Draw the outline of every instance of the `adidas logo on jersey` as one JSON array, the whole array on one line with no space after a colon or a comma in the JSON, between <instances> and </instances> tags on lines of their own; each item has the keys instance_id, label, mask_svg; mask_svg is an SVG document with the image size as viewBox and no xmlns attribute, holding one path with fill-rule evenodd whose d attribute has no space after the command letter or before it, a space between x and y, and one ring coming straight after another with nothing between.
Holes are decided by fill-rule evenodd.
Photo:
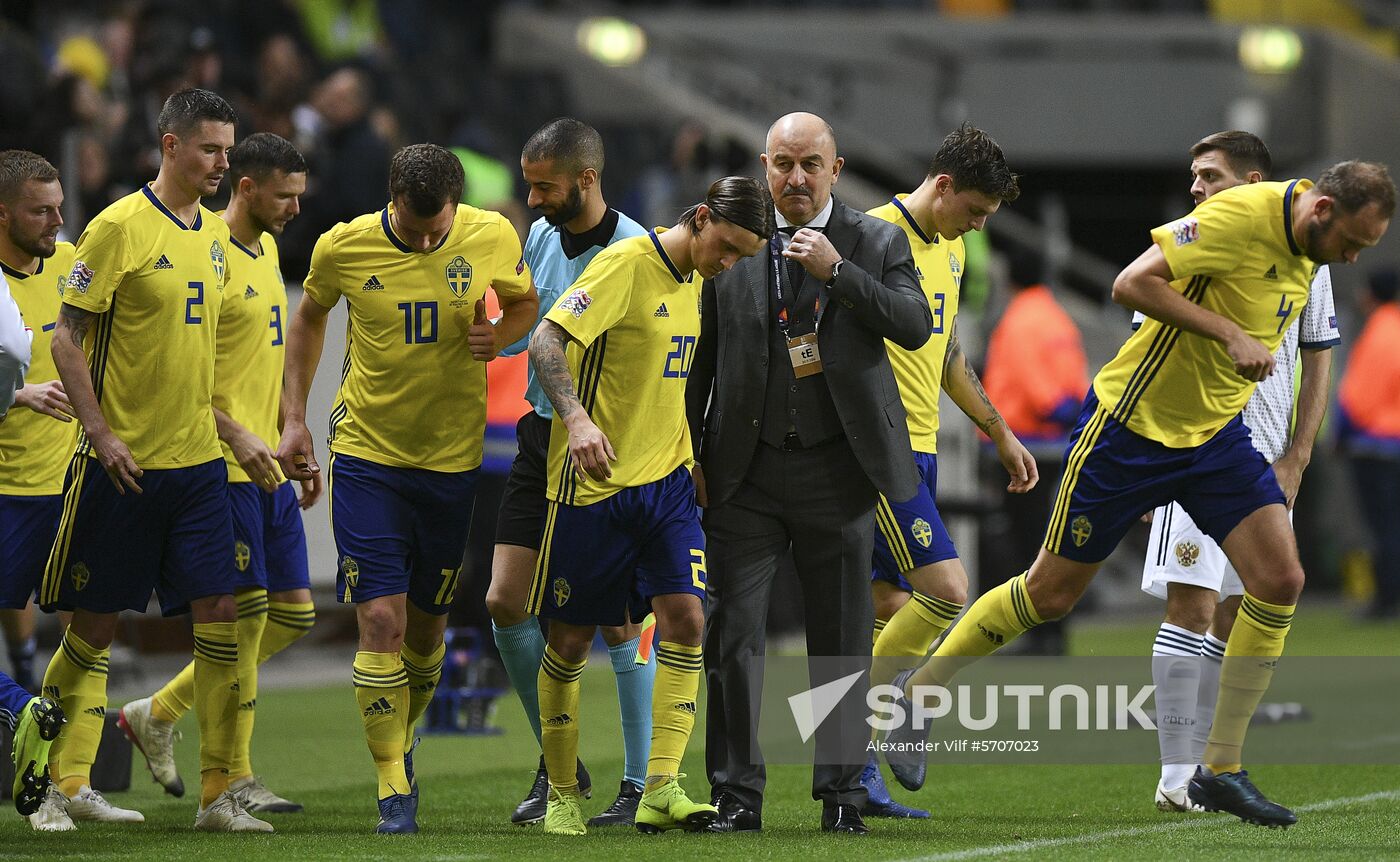
<instances>
[{"instance_id":1,"label":"adidas logo on jersey","mask_svg":"<svg viewBox=\"0 0 1400 862\"><path fill-rule=\"evenodd\" d=\"M544 725L550 727L564 727L573 722L573 720L569 714L565 713L560 714L544 720Z\"/></svg>"},{"instance_id":2,"label":"adidas logo on jersey","mask_svg":"<svg viewBox=\"0 0 1400 862\"><path fill-rule=\"evenodd\" d=\"M60 688L56 685L46 685L42 687L42 694L46 697L56 700L60 699Z\"/></svg>"},{"instance_id":3,"label":"adidas logo on jersey","mask_svg":"<svg viewBox=\"0 0 1400 862\"><path fill-rule=\"evenodd\" d=\"M84 714L92 715L101 718L105 717L105 708L102 706L93 706L84 710Z\"/></svg>"},{"instance_id":4,"label":"adidas logo on jersey","mask_svg":"<svg viewBox=\"0 0 1400 862\"><path fill-rule=\"evenodd\" d=\"M661 318L669 318L669 312L664 302L663 302L654 313L654 317Z\"/></svg>"},{"instance_id":5,"label":"adidas logo on jersey","mask_svg":"<svg viewBox=\"0 0 1400 862\"><path fill-rule=\"evenodd\" d=\"M683 702L674 704L673 708L678 711L684 712L694 716L696 712L696 704L692 701L690 702Z\"/></svg>"},{"instance_id":6,"label":"adidas logo on jersey","mask_svg":"<svg viewBox=\"0 0 1400 862\"><path fill-rule=\"evenodd\" d=\"M245 287L244 298L246 300L251 299L259 295L255 289L250 285Z\"/></svg>"},{"instance_id":7,"label":"adidas logo on jersey","mask_svg":"<svg viewBox=\"0 0 1400 862\"><path fill-rule=\"evenodd\" d=\"M1277 273L1276 266L1271 266L1268 270L1263 277L1266 279L1277 280L1278 276Z\"/></svg>"},{"instance_id":8,"label":"adidas logo on jersey","mask_svg":"<svg viewBox=\"0 0 1400 862\"><path fill-rule=\"evenodd\" d=\"M362 290L367 291L383 290L384 286L380 281L376 275L372 275L362 286Z\"/></svg>"},{"instance_id":9,"label":"adidas logo on jersey","mask_svg":"<svg viewBox=\"0 0 1400 862\"><path fill-rule=\"evenodd\" d=\"M175 268L166 255L162 254L155 264L153 268L157 270L167 270Z\"/></svg>"},{"instance_id":10,"label":"adidas logo on jersey","mask_svg":"<svg viewBox=\"0 0 1400 862\"><path fill-rule=\"evenodd\" d=\"M363 710L363 716L384 715L390 715L395 713L396 709L389 703L385 697L382 697L373 702Z\"/></svg>"}]
</instances>

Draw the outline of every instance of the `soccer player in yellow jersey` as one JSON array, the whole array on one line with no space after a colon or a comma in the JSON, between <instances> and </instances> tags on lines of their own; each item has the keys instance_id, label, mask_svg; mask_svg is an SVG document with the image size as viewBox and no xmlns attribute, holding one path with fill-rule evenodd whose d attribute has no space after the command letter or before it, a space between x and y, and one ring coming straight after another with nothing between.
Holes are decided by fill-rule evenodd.
<instances>
[{"instance_id":1,"label":"soccer player in yellow jersey","mask_svg":"<svg viewBox=\"0 0 1400 862\"><path fill-rule=\"evenodd\" d=\"M206 90L186 89L169 97L158 117L162 163L156 180L108 207L89 224L79 240L52 346L53 359L83 430L65 482L63 516L40 591L41 608L74 610L72 621L44 677L44 691L56 694L70 719L51 756L58 784L31 821L38 829L71 830L74 819L141 820L139 812L116 810L87 785L103 724L108 653L120 610L144 611L154 588L167 615L192 610L195 642L194 701L200 727L201 797L195 827L207 831L272 831L272 826L248 814L227 787L238 703L235 579L227 558L233 543L224 467L212 408L215 326L223 301L230 231L221 219L200 206L201 198L215 192L227 168L227 151L233 144L235 115L224 99Z\"/></svg>"},{"instance_id":2,"label":"soccer player in yellow jersey","mask_svg":"<svg viewBox=\"0 0 1400 862\"><path fill-rule=\"evenodd\" d=\"M76 443L78 428L48 349L56 323L64 283L73 263L74 245L56 240L62 221L63 192L57 170L41 156L24 150L0 151L0 266L9 281L12 295L34 336L28 383L14 394L17 409L0 429L0 549L0 607L15 680L26 689L37 690L33 672L34 649L34 615L30 599L37 590L59 521L64 473Z\"/></svg>"},{"instance_id":3,"label":"soccer player in yellow jersey","mask_svg":"<svg viewBox=\"0 0 1400 862\"><path fill-rule=\"evenodd\" d=\"M1066 615L1132 523L1145 512L1174 500L1221 546L1246 588L1238 618L1228 638L1213 724L1202 767L1187 786L1191 803L1263 826L1287 826L1297 821L1292 811L1263 797L1239 763L1246 729L1281 654L1304 578L1279 482L1239 415L1258 383L1273 371L1275 350L1305 304L1315 267L1351 261L1382 238L1395 209L1395 187L1383 165L1348 160L1326 170L1315 185L1307 179L1241 185L1215 193L1185 217L1152 230L1153 245L1117 276L1113 298L1149 318L1095 378L1066 456L1066 468L1041 552L1029 571L982 595L938 648L931 662L904 682L906 695L921 683L946 684L961 666L1002 646L1041 621ZM911 789L923 784L925 757L914 744L929 731L911 724L891 732L889 757L897 778Z\"/></svg>"},{"instance_id":4,"label":"soccer player in yellow jersey","mask_svg":"<svg viewBox=\"0 0 1400 862\"><path fill-rule=\"evenodd\" d=\"M1004 423L956 339L955 322L966 258L962 235L982 228L1003 203L1019 197L1017 177L1009 170L1000 147L984 132L965 123L943 140L921 185L909 195L900 195L868 213L903 227L912 248L917 276L933 314L932 334L926 344L913 352L887 341L887 350L904 406L921 481L916 495L900 503L881 495L877 509L871 590L876 615L871 685L888 684L898 670L920 663L938 637L950 626L965 605L969 579L936 506L940 388L995 443L999 457L1011 477L1008 490L1022 494L1035 486L1038 476L1035 460ZM861 778L869 794L863 814L891 817L928 817L927 811L909 808L891 800L873 752Z\"/></svg>"},{"instance_id":5,"label":"soccer player in yellow jersey","mask_svg":"<svg viewBox=\"0 0 1400 862\"><path fill-rule=\"evenodd\" d=\"M459 204L464 186L462 163L441 146L421 144L403 148L391 159L388 207L334 227L319 239L288 336L282 406L285 425L276 456L289 479L312 479L319 471L305 417L307 395L321 353L328 313L343 297L349 305L349 328L341 383L331 416L328 494L339 559L337 589L341 602L355 602L360 638L352 676L368 743L377 771L381 833L415 833L418 792L412 769L413 727L433 696L445 655L443 633L461 569L484 438L487 361L531 329L539 307L518 237L504 216ZM489 284L502 305L502 318L494 324L486 318L484 296Z\"/></svg>"},{"instance_id":6,"label":"soccer player in yellow jersey","mask_svg":"<svg viewBox=\"0 0 1400 862\"><path fill-rule=\"evenodd\" d=\"M76 443L77 427L49 351L64 285L73 261L73 244L57 241L63 197L58 171L40 155L22 150L0 151L0 269L9 285L11 296L32 333L29 382L13 393L17 407L0 422L0 597L14 679L0 675L0 719L10 725L17 771L13 793L17 810L26 815L36 812L47 792L49 751L64 717L56 702L46 697L33 697L34 615L30 601L41 581L47 554L58 528L64 471Z\"/></svg>"},{"instance_id":7,"label":"soccer player in yellow jersey","mask_svg":"<svg viewBox=\"0 0 1400 862\"><path fill-rule=\"evenodd\" d=\"M693 277L710 278L763 249L776 231L771 200L763 184L751 178L728 177L711 184L705 202L686 210L677 226L618 241L602 251L548 312L532 336L530 354L538 380L555 408L548 460L548 512L528 611L551 620L538 681L543 751L551 789L544 824L546 833L578 835L586 832L577 777L579 683L597 627L640 621L650 608L655 612L659 639L652 703L653 726L645 787L634 818L639 831L700 830L717 817L715 806L690 801L678 783L680 763L693 726L700 671L705 581L704 539L690 469L694 464L685 408L685 386L700 330L700 285Z\"/></svg>"},{"instance_id":8,"label":"soccer player in yellow jersey","mask_svg":"<svg viewBox=\"0 0 1400 862\"><path fill-rule=\"evenodd\" d=\"M319 498L323 484L319 474L303 482L300 502L275 461L272 448L277 442L287 304L275 239L298 212L307 177L306 162L291 143L271 133L257 133L239 142L228 154L232 195L223 219L230 229L231 250L227 254L226 292L217 332L213 405L228 474L228 495L235 532L226 563L235 570L239 651L239 707L229 785L249 812L300 812L301 806L272 794L252 772L250 749L257 698L258 665L304 635L314 623L301 512ZM122 708L119 724L144 755L154 778L171 794L181 796L185 789L176 769L172 748L174 723L192 707L194 664L189 665L153 696L133 701Z\"/></svg>"}]
</instances>

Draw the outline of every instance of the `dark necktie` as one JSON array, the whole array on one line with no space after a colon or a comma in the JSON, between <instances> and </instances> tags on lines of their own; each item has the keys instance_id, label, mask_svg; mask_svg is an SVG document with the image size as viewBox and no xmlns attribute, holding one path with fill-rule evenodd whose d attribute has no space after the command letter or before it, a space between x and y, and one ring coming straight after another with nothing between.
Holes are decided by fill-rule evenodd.
<instances>
[{"instance_id":1,"label":"dark necktie","mask_svg":"<svg viewBox=\"0 0 1400 862\"><path fill-rule=\"evenodd\" d=\"M787 283L784 287L783 295L785 304L791 315L806 272L799 261L793 258L786 258L786 269ZM792 237L802 226L789 225L778 228L785 241L784 246L791 241ZM812 227L808 229L824 233L824 227Z\"/></svg>"}]
</instances>

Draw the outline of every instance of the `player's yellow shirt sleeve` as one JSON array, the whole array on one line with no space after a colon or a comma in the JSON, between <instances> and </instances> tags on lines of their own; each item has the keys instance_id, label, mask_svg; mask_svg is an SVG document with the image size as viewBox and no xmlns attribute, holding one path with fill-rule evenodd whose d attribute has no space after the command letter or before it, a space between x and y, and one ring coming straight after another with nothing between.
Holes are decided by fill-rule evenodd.
<instances>
[{"instance_id":1,"label":"player's yellow shirt sleeve","mask_svg":"<svg viewBox=\"0 0 1400 862\"><path fill-rule=\"evenodd\" d=\"M523 250L518 235L509 223L505 222L500 230L494 259L500 263L500 267L493 278L491 286L499 299L515 298L533 291L531 274L523 255ZM513 267L508 265L511 261L515 262Z\"/></svg>"},{"instance_id":2,"label":"player's yellow shirt sleeve","mask_svg":"<svg viewBox=\"0 0 1400 862\"><path fill-rule=\"evenodd\" d=\"M626 257L601 255L585 271L571 288L561 295L544 317L562 328L584 348L590 347L598 337L616 324L627 312L631 302L633 276Z\"/></svg>"},{"instance_id":3,"label":"player's yellow shirt sleeve","mask_svg":"<svg viewBox=\"0 0 1400 862\"><path fill-rule=\"evenodd\" d=\"M131 271L131 243L122 224L99 217L90 223L79 238L76 265L65 287L63 301L68 304L98 314L106 312L112 304L114 293Z\"/></svg>"},{"instance_id":4,"label":"player's yellow shirt sleeve","mask_svg":"<svg viewBox=\"0 0 1400 862\"><path fill-rule=\"evenodd\" d=\"M1239 250L1253 239L1256 221L1253 209L1238 196L1217 194L1203 202L1188 216L1151 230L1151 239L1162 252L1173 274L1173 282L1183 285L1190 276L1221 276L1233 272L1239 264Z\"/></svg>"},{"instance_id":5,"label":"player's yellow shirt sleeve","mask_svg":"<svg viewBox=\"0 0 1400 862\"><path fill-rule=\"evenodd\" d=\"M341 283L337 273L334 247L340 231L333 229L320 236L314 246L309 269L303 283L303 293L325 308L333 308L341 298Z\"/></svg>"},{"instance_id":6,"label":"player's yellow shirt sleeve","mask_svg":"<svg viewBox=\"0 0 1400 862\"><path fill-rule=\"evenodd\" d=\"M22 408L12 408L4 422L0 424L0 495L33 496L62 494L65 471L74 453L79 427L77 421L65 422ZM74 261L74 245L61 241L51 257L40 261L37 271L30 275L4 267L12 295L33 335L31 364L26 378L29 384L44 383L59 378L50 349L64 286Z\"/></svg>"}]
</instances>

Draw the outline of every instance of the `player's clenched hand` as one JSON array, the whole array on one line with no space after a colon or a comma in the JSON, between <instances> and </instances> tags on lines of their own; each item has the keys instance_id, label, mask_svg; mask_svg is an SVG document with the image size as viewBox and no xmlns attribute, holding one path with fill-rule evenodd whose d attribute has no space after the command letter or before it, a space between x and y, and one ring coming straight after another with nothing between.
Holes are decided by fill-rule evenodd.
<instances>
[{"instance_id":1,"label":"player's clenched hand","mask_svg":"<svg viewBox=\"0 0 1400 862\"><path fill-rule=\"evenodd\" d=\"M486 303L484 299L476 301L474 318L468 329L468 345L474 359L483 362L488 362L494 359L498 353L495 326L489 319L486 309Z\"/></svg>"},{"instance_id":2,"label":"player's clenched hand","mask_svg":"<svg viewBox=\"0 0 1400 862\"><path fill-rule=\"evenodd\" d=\"M308 479L300 480L301 494L298 500L300 510L307 510L318 501L324 490L324 480L319 473Z\"/></svg>"},{"instance_id":3,"label":"player's clenched hand","mask_svg":"<svg viewBox=\"0 0 1400 862\"><path fill-rule=\"evenodd\" d=\"M1225 345L1229 356L1233 362L1237 373L1246 380L1257 382L1266 379L1274 370L1274 358L1272 352L1258 340L1251 337L1241 331L1238 336Z\"/></svg>"},{"instance_id":4,"label":"player's clenched hand","mask_svg":"<svg viewBox=\"0 0 1400 862\"><path fill-rule=\"evenodd\" d=\"M569 432L568 441L569 451L576 475L581 480L585 480L584 473L598 480L604 480L611 477L610 461L616 461L616 455L607 437L582 410L576 410L566 422Z\"/></svg>"},{"instance_id":5,"label":"player's clenched hand","mask_svg":"<svg viewBox=\"0 0 1400 862\"><path fill-rule=\"evenodd\" d=\"M275 457L283 472L288 478L299 481L310 480L321 472L315 458L311 434L304 422L286 421Z\"/></svg>"},{"instance_id":6,"label":"player's clenched hand","mask_svg":"<svg viewBox=\"0 0 1400 862\"><path fill-rule=\"evenodd\" d=\"M137 481L144 473L136 463L128 448L115 434L108 431L95 436L89 434L89 441L95 454L119 493L125 495L127 489L141 495L142 491Z\"/></svg>"},{"instance_id":7,"label":"player's clenched hand","mask_svg":"<svg viewBox=\"0 0 1400 862\"><path fill-rule=\"evenodd\" d=\"M272 451L262 439L245 430L227 441L230 449L236 460L251 480L267 493L275 493L282 480L282 475Z\"/></svg>"},{"instance_id":8,"label":"player's clenched hand","mask_svg":"<svg viewBox=\"0 0 1400 862\"><path fill-rule=\"evenodd\" d=\"M1008 473L1010 479L1006 490L1011 493L1025 493L1034 488L1038 481L1038 468L1033 456L1016 437L1008 432L1005 436L1000 438L996 444L999 458Z\"/></svg>"},{"instance_id":9,"label":"player's clenched hand","mask_svg":"<svg viewBox=\"0 0 1400 862\"><path fill-rule=\"evenodd\" d=\"M15 392L15 403L31 410L65 422L70 422L75 417L61 380L54 380L45 383L26 385Z\"/></svg>"}]
</instances>

